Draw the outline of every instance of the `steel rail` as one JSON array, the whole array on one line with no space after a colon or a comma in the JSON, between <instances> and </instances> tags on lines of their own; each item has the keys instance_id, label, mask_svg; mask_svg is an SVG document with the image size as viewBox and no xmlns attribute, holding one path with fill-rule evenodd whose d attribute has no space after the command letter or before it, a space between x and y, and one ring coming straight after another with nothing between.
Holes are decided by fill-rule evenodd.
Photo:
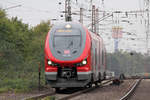
<instances>
[{"instance_id":1,"label":"steel rail","mask_svg":"<svg viewBox=\"0 0 150 100\"><path fill-rule=\"evenodd\" d=\"M120 99L118 100L126 100L130 98L131 96L135 91L137 87L140 83L142 79L140 79L137 81L136 82L129 91L130 92L128 92Z\"/></svg>"},{"instance_id":2,"label":"steel rail","mask_svg":"<svg viewBox=\"0 0 150 100\"><path fill-rule=\"evenodd\" d=\"M56 94L55 92L50 92L52 93L48 93L35 96L31 97L29 97L21 100L35 100L43 98L48 96L52 96Z\"/></svg>"},{"instance_id":3,"label":"steel rail","mask_svg":"<svg viewBox=\"0 0 150 100\"><path fill-rule=\"evenodd\" d=\"M73 98L82 94L85 93L89 92L97 88L104 87L104 85L112 81L113 80L109 80L99 85L89 88L82 90L78 92L76 92L72 94L59 99L57 100L67 100Z\"/></svg>"}]
</instances>

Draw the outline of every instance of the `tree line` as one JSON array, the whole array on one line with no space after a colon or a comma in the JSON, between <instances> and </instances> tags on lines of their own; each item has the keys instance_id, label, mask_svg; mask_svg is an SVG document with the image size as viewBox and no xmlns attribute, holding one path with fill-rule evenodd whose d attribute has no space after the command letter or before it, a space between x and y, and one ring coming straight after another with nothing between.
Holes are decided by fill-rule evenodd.
<instances>
[{"instance_id":1,"label":"tree line","mask_svg":"<svg viewBox=\"0 0 150 100\"><path fill-rule=\"evenodd\" d=\"M50 25L50 21L42 22L36 26L34 27L29 27L29 25L22 22L22 20L21 20L16 17L9 18L6 16L6 12L2 10L0 10L0 77L0 91L6 91L10 89L14 89L18 90L23 89L23 91L28 89L29 88L33 88L37 86L38 76L37 71L38 73L38 64L44 68L44 44L45 38L48 32L51 27Z\"/></svg>"},{"instance_id":2,"label":"tree line","mask_svg":"<svg viewBox=\"0 0 150 100\"><path fill-rule=\"evenodd\" d=\"M136 51L130 52L125 52L119 51L115 53L107 53L107 69L113 71L114 71L117 76L123 73L124 74L128 76L132 76L141 75L143 73L150 73L150 56L135 52Z\"/></svg>"}]
</instances>

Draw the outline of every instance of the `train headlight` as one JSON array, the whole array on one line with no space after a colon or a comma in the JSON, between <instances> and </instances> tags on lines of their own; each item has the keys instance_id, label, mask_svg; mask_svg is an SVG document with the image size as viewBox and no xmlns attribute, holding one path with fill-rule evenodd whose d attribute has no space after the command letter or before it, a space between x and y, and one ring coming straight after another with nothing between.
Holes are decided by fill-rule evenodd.
<instances>
[{"instance_id":1,"label":"train headlight","mask_svg":"<svg viewBox=\"0 0 150 100\"><path fill-rule=\"evenodd\" d=\"M70 29L71 27L70 23L69 25L68 23L65 27L65 28Z\"/></svg>"},{"instance_id":2,"label":"train headlight","mask_svg":"<svg viewBox=\"0 0 150 100\"><path fill-rule=\"evenodd\" d=\"M48 60L47 64L48 62L48 65L52 65L52 61Z\"/></svg>"},{"instance_id":3,"label":"train headlight","mask_svg":"<svg viewBox=\"0 0 150 100\"><path fill-rule=\"evenodd\" d=\"M87 63L87 60L83 60L82 63L84 65L88 64Z\"/></svg>"},{"instance_id":4,"label":"train headlight","mask_svg":"<svg viewBox=\"0 0 150 100\"><path fill-rule=\"evenodd\" d=\"M87 59L86 59L81 62L74 65L78 66L83 66L87 64Z\"/></svg>"},{"instance_id":5,"label":"train headlight","mask_svg":"<svg viewBox=\"0 0 150 100\"><path fill-rule=\"evenodd\" d=\"M59 66L59 64L55 63L48 59L47 62L48 65L51 66Z\"/></svg>"}]
</instances>

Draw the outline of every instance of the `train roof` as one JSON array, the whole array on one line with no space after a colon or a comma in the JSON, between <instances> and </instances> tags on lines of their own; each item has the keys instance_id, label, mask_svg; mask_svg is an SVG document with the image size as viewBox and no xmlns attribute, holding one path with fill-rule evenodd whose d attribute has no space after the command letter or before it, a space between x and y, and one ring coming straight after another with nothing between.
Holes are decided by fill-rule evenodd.
<instances>
[{"instance_id":1,"label":"train roof","mask_svg":"<svg viewBox=\"0 0 150 100\"><path fill-rule=\"evenodd\" d=\"M79 23L71 22L65 22L61 23L58 23L56 24L52 27L53 29L58 28L56 29L60 28L58 29L64 29L65 27L65 29L69 28L67 29L71 28L78 29L83 29L83 25Z\"/></svg>"}]
</instances>

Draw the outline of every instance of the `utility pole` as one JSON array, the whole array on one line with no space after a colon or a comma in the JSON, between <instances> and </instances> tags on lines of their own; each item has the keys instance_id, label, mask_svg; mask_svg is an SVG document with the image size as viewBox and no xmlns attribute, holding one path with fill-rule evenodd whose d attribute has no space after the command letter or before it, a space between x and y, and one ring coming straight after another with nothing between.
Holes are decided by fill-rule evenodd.
<instances>
[{"instance_id":1,"label":"utility pole","mask_svg":"<svg viewBox=\"0 0 150 100\"><path fill-rule=\"evenodd\" d=\"M80 8L80 23L83 24L83 8Z\"/></svg>"},{"instance_id":2,"label":"utility pole","mask_svg":"<svg viewBox=\"0 0 150 100\"><path fill-rule=\"evenodd\" d=\"M146 21L147 22L146 25L146 44L147 54L150 54L150 50L149 43L150 33L148 32L150 32L149 28L150 24L149 20L150 14L149 16L150 7L149 9L150 4L150 0L145 0L145 4L146 16L147 16Z\"/></svg>"},{"instance_id":3,"label":"utility pole","mask_svg":"<svg viewBox=\"0 0 150 100\"><path fill-rule=\"evenodd\" d=\"M95 9L95 5L93 5L92 8L92 32L96 34L96 17L95 19L96 15L95 17L96 10Z\"/></svg>"},{"instance_id":4,"label":"utility pole","mask_svg":"<svg viewBox=\"0 0 150 100\"><path fill-rule=\"evenodd\" d=\"M104 18L105 15L105 9L103 8L105 8L104 4L104 0L102 0L102 4L101 5L103 11L104 9L103 16Z\"/></svg>"},{"instance_id":5,"label":"utility pole","mask_svg":"<svg viewBox=\"0 0 150 100\"><path fill-rule=\"evenodd\" d=\"M96 32L94 33L99 34L99 20L98 22L99 18L99 11L97 7L96 12L96 17L95 15L96 19Z\"/></svg>"},{"instance_id":6,"label":"utility pole","mask_svg":"<svg viewBox=\"0 0 150 100\"><path fill-rule=\"evenodd\" d=\"M90 11L92 8L93 4L93 0L90 0Z\"/></svg>"},{"instance_id":7,"label":"utility pole","mask_svg":"<svg viewBox=\"0 0 150 100\"><path fill-rule=\"evenodd\" d=\"M72 16L71 11L71 1L70 0L66 0L65 3L65 21L72 21L72 17L71 14Z\"/></svg>"}]
</instances>

